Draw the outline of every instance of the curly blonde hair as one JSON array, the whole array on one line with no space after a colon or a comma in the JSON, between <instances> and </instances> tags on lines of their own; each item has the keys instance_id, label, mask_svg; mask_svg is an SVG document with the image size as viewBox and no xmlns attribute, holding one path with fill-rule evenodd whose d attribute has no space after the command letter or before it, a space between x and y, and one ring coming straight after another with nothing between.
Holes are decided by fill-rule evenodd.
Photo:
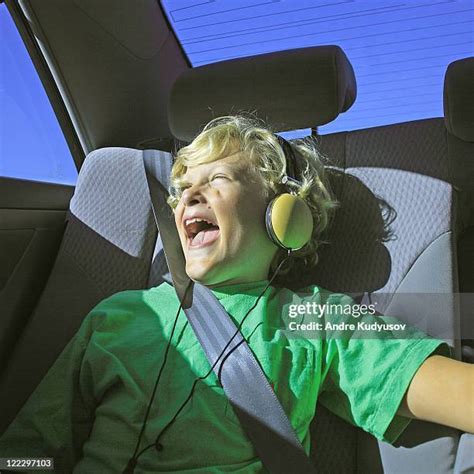
<instances>
[{"instance_id":1,"label":"curly blonde hair","mask_svg":"<svg viewBox=\"0 0 474 474\"><path fill-rule=\"evenodd\" d=\"M282 276L301 270L301 266L314 267L318 261L318 250L322 242L321 236L328 226L333 212L338 204L333 195L326 177L325 164L326 159L318 150L317 143L311 137L292 141L292 146L303 159L294 164L297 176L293 177L303 183L300 186L280 184L281 178L287 174L285 154L276 136L263 121L252 116L236 115L216 118L207 124L199 135L189 144L178 151L171 171L169 204L173 209L177 206L182 194L183 177L188 167L216 161L238 152L248 159L250 168L261 176L265 184L264 195L268 202L277 195L286 192L296 195L305 200L312 212L314 224L311 240L302 248L293 253L293 259L279 272ZM287 253L281 248L272 263L270 270L271 274ZM304 169L301 165L304 160Z\"/></svg>"}]
</instances>

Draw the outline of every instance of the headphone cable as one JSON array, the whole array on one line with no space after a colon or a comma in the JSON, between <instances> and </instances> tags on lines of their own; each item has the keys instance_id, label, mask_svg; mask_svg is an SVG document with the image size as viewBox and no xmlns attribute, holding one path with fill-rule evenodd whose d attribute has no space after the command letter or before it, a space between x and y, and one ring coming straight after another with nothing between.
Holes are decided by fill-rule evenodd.
<instances>
[{"instance_id":1,"label":"headphone cable","mask_svg":"<svg viewBox=\"0 0 474 474\"><path fill-rule=\"evenodd\" d=\"M185 295L179 306L178 310L176 314L171 332L164 354L162 363L160 367L145 415L135 448L134 452L122 474L133 474L136 465L139 457L143 451L141 451L137 456L137 453L146 425L157 390L167 359L172 340L177 324L182 306L188 292L194 282L190 281L186 290Z\"/></svg>"}]
</instances>

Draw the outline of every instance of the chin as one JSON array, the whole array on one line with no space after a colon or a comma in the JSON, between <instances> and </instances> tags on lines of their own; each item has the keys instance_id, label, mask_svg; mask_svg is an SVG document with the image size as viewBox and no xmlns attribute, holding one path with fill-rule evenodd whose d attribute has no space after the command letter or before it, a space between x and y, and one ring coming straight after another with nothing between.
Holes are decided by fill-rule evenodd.
<instances>
[{"instance_id":1,"label":"chin","mask_svg":"<svg viewBox=\"0 0 474 474\"><path fill-rule=\"evenodd\" d=\"M207 285L208 283L212 278L209 277L209 270L204 269L200 268L190 267L192 268L186 268L186 272L190 279L195 282L200 284Z\"/></svg>"},{"instance_id":2,"label":"chin","mask_svg":"<svg viewBox=\"0 0 474 474\"><path fill-rule=\"evenodd\" d=\"M212 274L210 270L206 272L201 270L202 271L198 271L194 270L196 271L191 271L187 272L190 279L195 282L208 287L212 287L222 285L224 285L230 280L221 275Z\"/></svg>"}]
</instances>

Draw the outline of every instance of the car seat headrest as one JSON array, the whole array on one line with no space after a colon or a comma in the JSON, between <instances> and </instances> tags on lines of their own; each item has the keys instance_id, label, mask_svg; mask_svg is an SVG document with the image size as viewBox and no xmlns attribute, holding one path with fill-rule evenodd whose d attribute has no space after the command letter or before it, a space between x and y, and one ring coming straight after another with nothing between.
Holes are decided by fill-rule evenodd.
<instances>
[{"instance_id":1,"label":"car seat headrest","mask_svg":"<svg viewBox=\"0 0 474 474\"><path fill-rule=\"evenodd\" d=\"M278 131L284 131L313 127L326 124L351 107L356 97L356 82L353 69L342 49L337 46L324 46L290 50L210 64L185 71L176 81L171 92L168 113L170 128L175 137L184 141L191 141L205 124L213 118L245 111L253 111Z\"/></svg>"},{"instance_id":2,"label":"car seat headrest","mask_svg":"<svg viewBox=\"0 0 474 474\"><path fill-rule=\"evenodd\" d=\"M445 123L449 132L462 140L469 142L474 142L474 56L456 61L450 64L446 72L444 86L444 109Z\"/></svg>"}]
</instances>

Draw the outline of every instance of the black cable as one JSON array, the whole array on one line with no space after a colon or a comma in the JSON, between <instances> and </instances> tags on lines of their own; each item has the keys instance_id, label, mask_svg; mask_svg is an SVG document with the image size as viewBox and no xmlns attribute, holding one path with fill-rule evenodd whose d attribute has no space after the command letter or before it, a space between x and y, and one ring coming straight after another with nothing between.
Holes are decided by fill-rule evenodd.
<instances>
[{"instance_id":1,"label":"black cable","mask_svg":"<svg viewBox=\"0 0 474 474\"><path fill-rule=\"evenodd\" d=\"M181 302L175 317L171 333L165 352L162 363L160 367L154 387L145 415L133 455L129 460L123 474L133 474L136 465L139 457L143 451L136 455L144 432L151 408L153 402L155 397L160 379L164 369L174 333L176 328L182 306L188 292L194 282L190 281L186 290L185 296Z\"/></svg>"}]
</instances>

